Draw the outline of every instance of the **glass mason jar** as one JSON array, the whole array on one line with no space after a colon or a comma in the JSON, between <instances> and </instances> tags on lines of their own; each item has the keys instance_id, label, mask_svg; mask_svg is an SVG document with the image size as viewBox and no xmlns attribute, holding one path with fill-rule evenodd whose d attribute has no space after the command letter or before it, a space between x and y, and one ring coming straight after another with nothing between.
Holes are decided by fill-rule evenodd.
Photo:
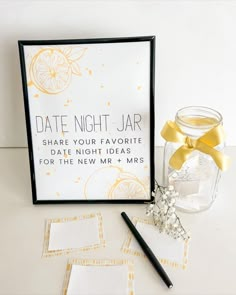
<instances>
[{"instance_id":1,"label":"glass mason jar","mask_svg":"<svg viewBox=\"0 0 236 295\"><path fill-rule=\"evenodd\" d=\"M173 169L169 164L170 158L174 153L182 144L180 143L166 142L164 150L164 160L163 181L165 185L173 185L180 196L176 200L176 208L186 212L199 212L208 209L212 204L215 199L217 192L217 188L221 173L219 169L216 165L212 157L197 150L195 150L190 154L189 158L185 161L180 170ZM176 114L175 122L185 135L193 139L197 139L214 127L222 123L222 117L220 113L210 108L198 106L191 106L180 109ZM224 148L224 143L223 143L214 148L222 152Z\"/></svg>"}]
</instances>

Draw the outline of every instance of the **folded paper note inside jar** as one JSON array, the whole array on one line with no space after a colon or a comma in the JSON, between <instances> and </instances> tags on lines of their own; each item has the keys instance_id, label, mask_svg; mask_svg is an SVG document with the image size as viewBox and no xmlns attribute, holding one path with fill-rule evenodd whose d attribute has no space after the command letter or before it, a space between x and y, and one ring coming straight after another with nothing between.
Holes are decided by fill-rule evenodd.
<instances>
[{"instance_id":1,"label":"folded paper note inside jar","mask_svg":"<svg viewBox=\"0 0 236 295\"><path fill-rule=\"evenodd\" d=\"M63 295L122 295L134 295L133 284L134 277L133 268L133 263L127 260L82 260L74 259L68 263L67 268L64 284Z\"/></svg>"},{"instance_id":2,"label":"folded paper note inside jar","mask_svg":"<svg viewBox=\"0 0 236 295\"><path fill-rule=\"evenodd\" d=\"M102 218L101 214L90 214L77 217L51 219L47 220L46 230L45 234L44 251L43 256L59 255L68 253L74 251L81 251L86 250L93 249L104 246L105 242L103 238Z\"/></svg>"},{"instance_id":3,"label":"folded paper note inside jar","mask_svg":"<svg viewBox=\"0 0 236 295\"><path fill-rule=\"evenodd\" d=\"M165 233L160 233L159 230L151 221L138 218L133 218L133 222L141 235L145 241L162 264L166 264L171 266L180 268L185 269L187 264L188 244L188 240L184 241L175 239ZM146 257L136 240L130 232L123 245L122 250L124 253L136 255Z\"/></svg>"}]
</instances>

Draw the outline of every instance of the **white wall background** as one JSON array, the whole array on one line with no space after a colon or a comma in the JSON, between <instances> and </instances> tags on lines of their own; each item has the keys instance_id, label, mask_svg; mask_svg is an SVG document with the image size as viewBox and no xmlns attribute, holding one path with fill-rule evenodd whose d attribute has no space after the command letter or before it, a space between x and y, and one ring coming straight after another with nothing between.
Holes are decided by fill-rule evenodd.
<instances>
[{"instance_id":1,"label":"white wall background","mask_svg":"<svg viewBox=\"0 0 236 295\"><path fill-rule=\"evenodd\" d=\"M20 71L17 42L18 39L59 39L153 35L157 35L156 62L156 144L162 146L163 142L159 134L162 126L167 119L174 119L175 111L182 107L192 105L203 105L214 108L222 113L227 134L227 145L236 145L235 121L236 121L234 102L236 98L236 1L230 1L146 1L91 1L27 1L17 0L0 1L0 147L27 146Z\"/></svg>"}]
</instances>

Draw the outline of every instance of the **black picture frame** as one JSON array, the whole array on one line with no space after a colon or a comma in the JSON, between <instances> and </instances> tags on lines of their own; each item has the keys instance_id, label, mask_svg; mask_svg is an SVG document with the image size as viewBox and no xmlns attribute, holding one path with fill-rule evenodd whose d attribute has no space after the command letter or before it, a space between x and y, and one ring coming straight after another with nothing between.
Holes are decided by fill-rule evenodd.
<instances>
[{"instance_id":1,"label":"black picture frame","mask_svg":"<svg viewBox=\"0 0 236 295\"><path fill-rule=\"evenodd\" d=\"M148 202L153 200L152 191L154 191L155 185L155 159L154 155L155 149L155 43L156 39L155 36L140 36L138 37L101 38L91 39L54 40L22 40L18 41L21 71L23 91L24 100L25 116L27 133L29 160L30 165L31 183L33 204L49 204L82 203L141 203ZM149 79L147 103L149 103L149 163L148 169L150 177L148 193L148 197L142 198L112 198L108 199L107 197L96 199L98 198L85 199L80 197L76 198L64 197L58 197L57 199L49 194L47 199L39 197L38 190L40 186L37 182L37 168L35 165L35 156L37 156L37 151L34 145L34 137L32 129L32 122L31 118L33 116L30 104L30 100L32 96L29 92L29 82L27 78L28 73L27 72L27 63L26 48L32 48L36 47L41 48L48 48L56 46L62 46L67 45L72 47L76 45L80 46L96 44L103 45L108 44L112 44L115 46L119 44L123 45L128 44L132 44L134 41L137 46L143 42L148 42L149 46ZM39 84L36 89L40 90ZM32 63L31 65L31 71L32 69Z\"/></svg>"}]
</instances>

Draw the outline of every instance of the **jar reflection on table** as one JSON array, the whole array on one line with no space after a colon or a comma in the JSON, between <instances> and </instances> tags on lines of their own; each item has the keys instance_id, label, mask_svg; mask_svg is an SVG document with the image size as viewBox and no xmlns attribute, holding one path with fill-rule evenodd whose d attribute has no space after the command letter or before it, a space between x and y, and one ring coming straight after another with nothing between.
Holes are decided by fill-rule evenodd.
<instances>
[{"instance_id":1,"label":"jar reflection on table","mask_svg":"<svg viewBox=\"0 0 236 295\"><path fill-rule=\"evenodd\" d=\"M184 163L180 170L173 169L169 164L169 160L174 153L182 144L170 142L166 142L164 150L164 169L163 180L165 185L172 184L180 195L176 201L176 207L181 210L187 212L199 212L208 209L214 201L217 193L217 188L221 173L219 169L216 165L212 157L195 149ZM196 107L187 107L179 110L176 115L175 122L186 136L190 137L192 139L197 139L214 127L215 127L222 123L222 117L220 113L212 109L204 107ZM222 152L224 148L224 143L214 148Z\"/></svg>"}]
</instances>

